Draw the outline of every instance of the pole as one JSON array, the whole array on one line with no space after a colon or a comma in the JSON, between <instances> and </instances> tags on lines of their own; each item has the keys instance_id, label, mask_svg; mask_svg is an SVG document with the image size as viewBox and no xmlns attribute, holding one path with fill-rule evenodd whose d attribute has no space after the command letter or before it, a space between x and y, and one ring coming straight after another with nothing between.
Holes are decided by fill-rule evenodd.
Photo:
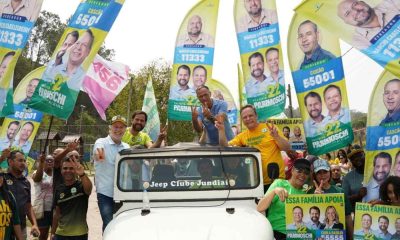
<instances>
[{"instance_id":1,"label":"pole","mask_svg":"<svg viewBox=\"0 0 400 240\"><path fill-rule=\"evenodd\" d=\"M83 113L83 109L87 106L81 105L80 106L81 110L80 115L80 122L79 135L81 135L82 129L82 125Z\"/></svg>"},{"instance_id":2,"label":"pole","mask_svg":"<svg viewBox=\"0 0 400 240\"><path fill-rule=\"evenodd\" d=\"M44 147L43 152L45 155L49 142L49 136L51 129L53 121L54 116L52 114L51 116L49 126L46 138Z\"/></svg>"},{"instance_id":3,"label":"pole","mask_svg":"<svg viewBox=\"0 0 400 240\"><path fill-rule=\"evenodd\" d=\"M128 127L130 124L130 108L131 102L132 90L133 78L134 80L134 76L133 74L130 78L129 93L128 99L127 110L127 118L126 116Z\"/></svg>"},{"instance_id":4,"label":"pole","mask_svg":"<svg viewBox=\"0 0 400 240\"><path fill-rule=\"evenodd\" d=\"M288 84L287 95L287 96L289 100L289 106L288 106L289 108L290 118L293 118L293 109L292 105L291 92L291 88L290 84Z\"/></svg>"}]
</instances>

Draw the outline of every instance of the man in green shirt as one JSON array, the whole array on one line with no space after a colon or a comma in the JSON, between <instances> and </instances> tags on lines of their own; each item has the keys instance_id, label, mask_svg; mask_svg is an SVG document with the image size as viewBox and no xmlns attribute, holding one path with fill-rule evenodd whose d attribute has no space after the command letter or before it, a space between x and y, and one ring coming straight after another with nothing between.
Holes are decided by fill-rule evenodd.
<instances>
[{"instance_id":1,"label":"man in green shirt","mask_svg":"<svg viewBox=\"0 0 400 240\"><path fill-rule=\"evenodd\" d=\"M166 128L162 129L155 143L153 143L150 137L147 133L141 131L144 129L144 128L146 124L148 116L147 116L146 112L138 110L133 113L132 118L132 126L127 128L122 138L122 142L124 142L132 146L140 145L145 147L148 148L158 148L160 147L163 140L166 139Z\"/></svg>"}]
</instances>

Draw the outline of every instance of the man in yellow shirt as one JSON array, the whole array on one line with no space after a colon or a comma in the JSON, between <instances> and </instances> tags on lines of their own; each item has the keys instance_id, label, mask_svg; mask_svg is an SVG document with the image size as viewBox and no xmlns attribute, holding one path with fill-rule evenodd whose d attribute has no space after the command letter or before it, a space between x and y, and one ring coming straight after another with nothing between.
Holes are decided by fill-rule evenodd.
<instances>
[{"instance_id":1,"label":"man in yellow shirt","mask_svg":"<svg viewBox=\"0 0 400 240\"><path fill-rule=\"evenodd\" d=\"M160 147L163 140L166 139L166 128L162 129L155 143L152 142L152 140L148 134L142 131L144 128L146 124L147 120L147 116L146 112L137 110L133 113L132 118L132 126L127 128L122 138L122 142L124 142L132 146L130 147L139 145L143 146L147 148L158 148Z\"/></svg>"},{"instance_id":2,"label":"man in yellow shirt","mask_svg":"<svg viewBox=\"0 0 400 240\"><path fill-rule=\"evenodd\" d=\"M285 178L284 167L285 169L284 162L281 155L281 151L286 151L290 150L290 144L280 131L272 124L258 122L256 109L251 105L245 105L240 111L242 121L248 130L242 132L229 142L226 139L224 132L224 126L217 121L216 126L219 131L219 141L222 146L229 146L253 147L257 149L261 152L263 170L264 189L267 190L272 181L268 176L267 171L268 165L272 163L278 164L279 168L279 178Z\"/></svg>"}]
</instances>

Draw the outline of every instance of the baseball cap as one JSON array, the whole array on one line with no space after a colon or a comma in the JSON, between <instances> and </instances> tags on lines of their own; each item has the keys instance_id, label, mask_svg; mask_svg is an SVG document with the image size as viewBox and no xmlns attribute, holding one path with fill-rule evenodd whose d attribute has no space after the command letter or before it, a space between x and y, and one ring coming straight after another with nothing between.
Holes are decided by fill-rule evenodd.
<instances>
[{"instance_id":1,"label":"baseball cap","mask_svg":"<svg viewBox=\"0 0 400 240\"><path fill-rule=\"evenodd\" d=\"M313 162L314 172L316 173L321 170L330 171L330 166L328 162L328 161L322 159L318 159Z\"/></svg>"},{"instance_id":2,"label":"baseball cap","mask_svg":"<svg viewBox=\"0 0 400 240\"><path fill-rule=\"evenodd\" d=\"M125 125L126 127L127 125L127 123L126 118L120 115L115 115L117 116L112 117L111 121L111 125L117 122L119 122Z\"/></svg>"},{"instance_id":3,"label":"baseball cap","mask_svg":"<svg viewBox=\"0 0 400 240\"><path fill-rule=\"evenodd\" d=\"M293 164L293 167L297 169L305 169L309 171L310 171L310 168L311 164L307 159L303 158L298 158L300 159L295 160Z\"/></svg>"}]
</instances>

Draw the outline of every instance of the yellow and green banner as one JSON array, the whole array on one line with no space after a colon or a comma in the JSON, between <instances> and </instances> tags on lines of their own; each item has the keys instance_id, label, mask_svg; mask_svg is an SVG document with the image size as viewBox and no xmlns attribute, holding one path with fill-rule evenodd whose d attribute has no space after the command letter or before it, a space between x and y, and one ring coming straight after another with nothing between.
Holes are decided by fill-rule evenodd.
<instances>
[{"instance_id":1,"label":"yellow and green banner","mask_svg":"<svg viewBox=\"0 0 400 240\"><path fill-rule=\"evenodd\" d=\"M175 47L174 63L173 63L169 97L168 108L168 119L172 120L187 121L191 121L191 106L198 106L199 104L195 91L199 86L208 85L207 81L212 75L212 71L214 55L214 49L217 18L218 14L219 0L202 0L191 9L185 17L178 31Z\"/></svg>"},{"instance_id":2,"label":"yellow and green banner","mask_svg":"<svg viewBox=\"0 0 400 240\"><path fill-rule=\"evenodd\" d=\"M354 220L354 239L357 240L366 240L364 239L373 240L400 239L400 206L380 205L372 205L367 203L363 203L357 202L356 204Z\"/></svg>"},{"instance_id":3,"label":"yellow and green banner","mask_svg":"<svg viewBox=\"0 0 400 240\"><path fill-rule=\"evenodd\" d=\"M159 114L157 106L157 103L153 86L151 76L150 76L147 83L144 98L142 107L142 111L146 112L148 117L148 120L144 129L142 130L145 132L150 136L154 143L157 139L160 132L160 121Z\"/></svg>"},{"instance_id":4,"label":"yellow and green banner","mask_svg":"<svg viewBox=\"0 0 400 240\"><path fill-rule=\"evenodd\" d=\"M287 239L294 240L334 239L344 240L346 235L344 205L344 193L340 194L309 194L289 195L285 203L286 228L287 230Z\"/></svg>"},{"instance_id":5,"label":"yellow and green banner","mask_svg":"<svg viewBox=\"0 0 400 240\"><path fill-rule=\"evenodd\" d=\"M12 97L13 99L13 74L16 63L20 55L28 40L31 31L40 12L43 0L37 0L33 1L1 1L0 4L0 117L14 113Z\"/></svg>"},{"instance_id":6,"label":"yellow and green banner","mask_svg":"<svg viewBox=\"0 0 400 240\"><path fill-rule=\"evenodd\" d=\"M380 65L400 78L400 1L396 0L367 0L369 1L349 0L336 1L328 0L308 0L301 3L296 9L297 13L307 17L327 29L337 37L341 38L368 56Z\"/></svg>"},{"instance_id":7,"label":"yellow and green banner","mask_svg":"<svg viewBox=\"0 0 400 240\"><path fill-rule=\"evenodd\" d=\"M319 155L344 147L353 141L353 133L351 125L350 113L340 48L339 44L339 40L336 36L332 35L331 31L320 27L316 22L311 20L308 17L297 14L293 18L289 29L288 40L288 56L303 122L308 150L310 154Z\"/></svg>"},{"instance_id":8,"label":"yellow and green banner","mask_svg":"<svg viewBox=\"0 0 400 240\"><path fill-rule=\"evenodd\" d=\"M292 150L305 150L306 144L304 133L303 122L301 118L278 119L276 119L270 118L267 122L273 123L277 128L281 130L284 136L289 142Z\"/></svg>"},{"instance_id":9,"label":"yellow and green banner","mask_svg":"<svg viewBox=\"0 0 400 240\"><path fill-rule=\"evenodd\" d=\"M100 48L108 32L111 28L125 0L90 0L81 2L73 16L69 21L69 24L55 50L52 57L45 70L31 100L28 105L30 107L63 119L67 119L73 111L75 103L83 82L86 72L91 64L96 54Z\"/></svg>"},{"instance_id":10,"label":"yellow and green banner","mask_svg":"<svg viewBox=\"0 0 400 240\"><path fill-rule=\"evenodd\" d=\"M368 114L367 118L366 159L364 175L364 184L368 190L367 195L364 199L364 201L379 199L379 187L386 179L391 174L400 177L400 91L400 79L388 71L384 71L379 78L376 83L370 98Z\"/></svg>"},{"instance_id":11,"label":"yellow and green banner","mask_svg":"<svg viewBox=\"0 0 400 240\"><path fill-rule=\"evenodd\" d=\"M241 58L241 64L243 72L244 86L248 103L254 105L257 111L259 120L264 120L270 117L278 114L284 111L285 103L286 99L285 94L285 84L282 53L280 42L279 28L277 15L275 1L271 0L245 1L241 0L235 0L234 15L237 37ZM241 87L238 92L243 92Z\"/></svg>"}]
</instances>

